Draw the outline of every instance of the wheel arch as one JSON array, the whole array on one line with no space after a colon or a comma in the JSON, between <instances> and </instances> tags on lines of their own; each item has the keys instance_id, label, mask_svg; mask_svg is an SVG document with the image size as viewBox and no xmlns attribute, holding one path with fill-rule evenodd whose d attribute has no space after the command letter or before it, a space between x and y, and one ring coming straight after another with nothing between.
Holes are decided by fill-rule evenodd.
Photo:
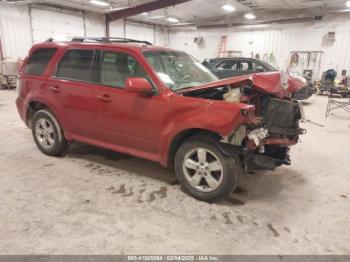
<instances>
[{"instance_id":1,"label":"wheel arch","mask_svg":"<svg viewBox=\"0 0 350 262\"><path fill-rule=\"evenodd\" d=\"M220 139L220 135L214 132L207 129L197 128L190 128L188 129L182 130L175 135L172 139L168 148L166 163L166 166L173 167L176 152L184 141L191 137L196 136L201 134L204 135L210 136L216 139Z\"/></svg>"},{"instance_id":2,"label":"wheel arch","mask_svg":"<svg viewBox=\"0 0 350 262\"><path fill-rule=\"evenodd\" d=\"M51 111L48 105L40 101L35 100L31 100L33 101L28 102L28 105L26 111L25 117L25 121L26 125L30 128L32 128L32 119L35 113L36 112L43 109L47 109L50 111Z\"/></svg>"},{"instance_id":3,"label":"wheel arch","mask_svg":"<svg viewBox=\"0 0 350 262\"><path fill-rule=\"evenodd\" d=\"M52 105L49 103L40 99L33 99L27 102L27 103L25 115L25 124L30 128L32 128L32 119L35 113L36 112L40 110L46 109L47 110L53 115L64 130L65 130L65 126L63 122L60 120L62 120L59 116L57 111L55 110L54 105Z\"/></svg>"}]
</instances>

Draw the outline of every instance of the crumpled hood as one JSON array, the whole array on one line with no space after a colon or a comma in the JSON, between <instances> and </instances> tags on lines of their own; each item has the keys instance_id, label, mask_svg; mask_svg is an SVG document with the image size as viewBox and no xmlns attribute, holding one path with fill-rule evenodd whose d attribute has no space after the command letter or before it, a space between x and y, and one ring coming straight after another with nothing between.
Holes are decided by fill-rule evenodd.
<instances>
[{"instance_id":1,"label":"crumpled hood","mask_svg":"<svg viewBox=\"0 0 350 262\"><path fill-rule=\"evenodd\" d=\"M291 93L295 92L306 86L306 82L300 79L283 72L267 72L263 73L259 73L247 75L228 78L210 83L187 89L179 90L178 92L183 94L199 90L201 90L220 87L229 85L233 86L237 86L246 83L251 83L252 86L259 91L265 93L273 94L277 97L282 98L286 96Z\"/></svg>"}]
</instances>

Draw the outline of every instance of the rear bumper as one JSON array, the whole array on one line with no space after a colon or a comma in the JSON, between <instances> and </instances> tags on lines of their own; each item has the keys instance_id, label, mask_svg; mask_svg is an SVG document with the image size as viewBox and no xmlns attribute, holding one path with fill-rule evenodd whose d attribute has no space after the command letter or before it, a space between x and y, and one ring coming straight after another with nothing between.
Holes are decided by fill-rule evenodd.
<instances>
[{"instance_id":1,"label":"rear bumper","mask_svg":"<svg viewBox=\"0 0 350 262\"><path fill-rule=\"evenodd\" d=\"M289 148L286 148L284 155L279 158L275 158L264 154L250 154L244 157L244 164L246 168L248 171L269 170L273 171L277 167L283 165L290 165L291 163L289 155Z\"/></svg>"}]
</instances>

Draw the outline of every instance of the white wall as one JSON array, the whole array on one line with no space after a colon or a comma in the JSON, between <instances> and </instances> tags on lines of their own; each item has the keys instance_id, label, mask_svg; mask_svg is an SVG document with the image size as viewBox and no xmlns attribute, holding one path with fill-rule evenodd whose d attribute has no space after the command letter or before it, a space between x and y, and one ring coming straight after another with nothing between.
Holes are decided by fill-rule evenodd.
<instances>
[{"instance_id":1,"label":"white wall","mask_svg":"<svg viewBox=\"0 0 350 262\"><path fill-rule=\"evenodd\" d=\"M252 52L259 53L261 58L266 53L273 54L276 59L276 64L281 70L286 70L290 63L290 59L291 51L324 51L321 60L320 71L317 62L314 67L311 62L309 68L320 73L331 68L337 69L339 76L342 69L346 69L350 74L350 15L345 15L336 17L331 17L325 18L320 22L297 24L265 26L260 26L260 28L229 28L205 30L171 31L170 36L170 47L188 52L201 61L207 58L217 57L219 44L222 35L228 35L228 45L227 49L232 50L242 51L242 56L251 57ZM203 36L205 43L204 47L198 47L193 41L194 37ZM336 41L331 41L324 39L328 31L336 31ZM307 60L302 58L299 64L303 63L304 66L299 65L296 71L302 71L302 67L306 68Z\"/></svg>"},{"instance_id":2,"label":"white wall","mask_svg":"<svg viewBox=\"0 0 350 262\"><path fill-rule=\"evenodd\" d=\"M33 6L30 8L27 6L17 6L0 4L0 35L4 56L11 58L24 58L33 43L41 42L51 37L60 36L66 37L77 36L82 36L99 37L106 36L105 20L104 16L87 12L74 12L62 9L53 8L42 6ZM168 30L162 27L121 20L110 22L110 36L119 37L124 37L149 41L157 45L168 46Z\"/></svg>"},{"instance_id":3,"label":"white wall","mask_svg":"<svg viewBox=\"0 0 350 262\"><path fill-rule=\"evenodd\" d=\"M151 25L123 19L124 20L120 20L114 21L110 23L110 37L122 37L134 39L139 40L143 40L148 41L155 45L168 47L168 42L169 33L168 29L161 26Z\"/></svg>"},{"instance_id":4,"label":"white wall","mask_svg":"<svg viewBox=\"0 0 350 262\"><path fill-rule=\"evenodd\" d=\"M27 6L13 7L5 5L0 5L0 36L2 45L2 49L5 57L17 58L19 57L23 58L32 44L32 38L29 13Z\"/></svg>"},{"instance_id":5,"label":"white wall","mask_svg":"<svg viewBox=\"0 0 350 262\"><path fill-rule=\"evenodd\" d=\"M124 20L120 20L110 23L110 35L117 37L126 37L149 41L157 45L164 46L188 52L201 61L207 58L216 57L220 39L222 35L228 35L228 49L242 51L242 55L250 57L252 53L259 53L262 58L265 53L273 54L276 59L276 66L285 71L289 67L291 51L315 51L319 50L324 52L321 59L320 70L317 65L309 67L318 75L329 68L337 69L339 76L342 69L350 70L350 15L339 15L335 17L325 17L323 21L310 23L266 26L251 28L229 28L205 30L169 31L165 27L147 25ZM83 36L105 36L105 25L104 16L88 13L73 14L66 12L38 10L33 7L31 12L32 18L31 20L28 6L11 6L2 4L0 10L0 34L4 56L14 58L23 58L27 53L33 42L42 41L57 34ZM336 31L336 41L327 41L325 37L328 31ZM206 44L202 47L198 47L193 40L199 36L203 36ZM297 72L305 68L305 58L296 69ZM85 28L83 24L85 19Z\"/></svg>"},{"instance_id":6,"label":"white wall","mask_svg":"<svg viewBox=\"0 0 350 262\"><path fill-rule=\"evenodd\" d=\"M12 6L2 4L0 7L0 34L3 52L5 57L16 58L24 58L33 43L41 42L51 37L58 36L85 36L105 36L105 27L104 16L90 13L76 12L67 11L49 8L42 8L32 7L31 9L27 6Z\"/></svg>"},{"instance_id":7,"label":"white wall","mask_svg":"<svg viewBox=\"0 0 350 262\"><path fill-rule=\"evenodd\" d=\"M125 34L126 35L124 24L125 24L124 18L123 20L117 20L109 23L109 27L110 37L116 37L125 38Z\"/></svg>"},{"instance_id":8,"label":"white wall","mask_svg":"<svg viewBox=\"0 0 350 262\"><path fill-rule=\"evenodd\" d=\"M83 14L81 12L73 13L59 13L55 11L43 9L35 8L31 8L31 20L33 39L34 43L38 43L44 41L50 37L56 36L67 37L80 36L84 36L85 31Z\"/></svg>"},{"instance_id":9,"label":"white wall","mask_svg":"<svg viewBox=\"0 0 350 262\"><path fill-rule=\"evenodd\" d=\"M158 46L169 47L169 30L167 28L160 26L155 26L155 42L154 44Z\"/></svg>"},{"instance_id":10,"label":"white wall","mask_svg":"<svg viewBox=\"0 0 350 262\"><path fill-rule=\"evenodd\" d=\"M103 16L98 15L91 13L89 13L85 12L84 15L85 18L85 22L86 36L95 37L102 37L106 36L106 33L105 20Z\"/></svg>"}]
</instances>

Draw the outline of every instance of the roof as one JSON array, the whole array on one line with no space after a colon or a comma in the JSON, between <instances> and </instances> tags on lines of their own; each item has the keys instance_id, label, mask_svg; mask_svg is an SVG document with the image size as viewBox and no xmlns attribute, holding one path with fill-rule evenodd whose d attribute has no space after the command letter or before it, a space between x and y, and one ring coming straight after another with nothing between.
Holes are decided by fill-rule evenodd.
<instances>
[{"instance_id":1,"label":"roof","mask_svg":"<svg viewBox=\"0 0 350 262\"><path fill-rule=\"evenodd\" d=\"M142 41L130 39L119 38L115 40L112 39L110 40L106 38L74 38L70 41L56 41L50 38L46 41L41 43L36 44L33 46L35 49L40 48L51 48L49 47L64 48L69 46L82 47L90 46L95 47L117 47L131 50L135 51L146 50L167 50L176 51L169 48L159 46L155 46L150 43L146 41Z\"/></svg>"},{"instance_id":2,"label":"roof","mask_svg":"<svg viewBox=\"0 0 350 262\"><path fill-rule=\"evenodd\" d=\"M242 59L247 60L258 61L260 61L258 62L263 61L258 59L247 57L225 57L221 58L220 57L216 58L209 59L207 60L213 61L228 60L240 60Z\"/></svg>"}]
</instances>

